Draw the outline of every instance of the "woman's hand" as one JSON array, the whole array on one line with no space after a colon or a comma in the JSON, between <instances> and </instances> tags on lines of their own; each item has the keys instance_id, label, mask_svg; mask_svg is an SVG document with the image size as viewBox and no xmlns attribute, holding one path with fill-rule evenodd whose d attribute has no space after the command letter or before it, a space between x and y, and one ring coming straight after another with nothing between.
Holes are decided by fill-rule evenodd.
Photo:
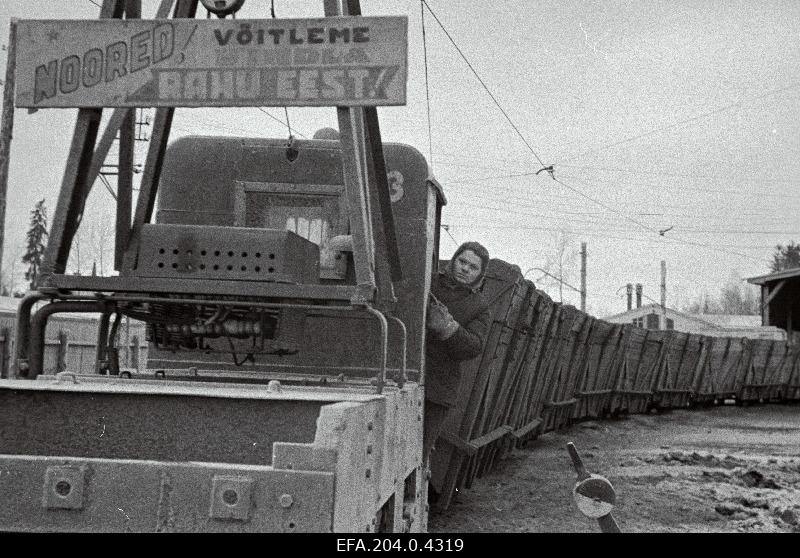
<instances>
[{"instance_id":1,"label":"woman's hand","mask_svg":"<svg viewBox=\"0 0 800 558\"><path fill-rule=\"evenodd\" d=\"M427 328L440 339L446 339L452 336L460 327L458 323L449 312L446 306L432 296L428 309L427 316Z\"/></svg>"}]
</instances>

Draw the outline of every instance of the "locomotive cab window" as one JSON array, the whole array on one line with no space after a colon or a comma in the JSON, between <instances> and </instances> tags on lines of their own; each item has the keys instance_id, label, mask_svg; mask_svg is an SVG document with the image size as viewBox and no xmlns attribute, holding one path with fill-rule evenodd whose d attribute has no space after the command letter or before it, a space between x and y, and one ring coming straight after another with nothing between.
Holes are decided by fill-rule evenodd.
<instances>
[{"instance_id":1,"label":"locomotive cab window","mask_svg":"<svg viewBox=\"0 0 800 558\"><path fill-rule=\"evenodd\" d=\"M347 259L329 245L332 238L349 233L343 187L339 185L246 182L238 181L236 185L235 207L236 225L246 227L257 227L291 231L318 245L320 249L320 278L325 279L344 279Z\"/></svg>"}]
</instances>

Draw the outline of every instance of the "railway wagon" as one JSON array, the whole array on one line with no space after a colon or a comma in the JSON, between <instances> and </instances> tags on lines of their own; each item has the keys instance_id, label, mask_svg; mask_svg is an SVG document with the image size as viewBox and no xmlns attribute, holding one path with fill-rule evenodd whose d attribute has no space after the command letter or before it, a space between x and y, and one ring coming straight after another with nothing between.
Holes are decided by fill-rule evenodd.
<instances>
[{"instance_id":1,"label":"railway wagon","mask_svg":"<svg viewBox=\"0 0 800 558\"><path fill-rule=\"evenodd\" d=\"M395 305L383 312L359 300L348 221L353 208L345 193L340 142L321 139L298 141L287 147L285 140L188 136L172 143L166 153L160 180L157 219L142 226L132 267L123 267L118 277L79 278L53 274L21 303L14 377L0 381L0 407L13 410L0 416L0 529L84 531L425 531L427 522L427 473L422 460L425 307L434 264L438 259L438 223L444 197L424 158L411 147L392 143L384 146L403 280L394 284ZM42 374L42 337L49 315L88 310L101 314L99 374ZM121 315L147 322L150 346L148 372L119 371L113 339ZM35 301L52 300L31 314Z\"/></svg>"}]
</instances>

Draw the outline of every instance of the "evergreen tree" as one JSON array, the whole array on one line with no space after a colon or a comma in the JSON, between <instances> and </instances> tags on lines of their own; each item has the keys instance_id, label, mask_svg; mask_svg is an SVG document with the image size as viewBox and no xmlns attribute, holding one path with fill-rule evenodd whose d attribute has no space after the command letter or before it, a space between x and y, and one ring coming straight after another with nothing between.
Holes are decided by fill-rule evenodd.
<instances>
[{"instance_id":1,"label":"evergreen tree","mask_svg":"<svg viewBox=\"0 0 800 558\"><path fill-rule=\"evenodd\" d=\"M44 199L41 199L35 206L31 213L30 227L27 233L27 242L26 251L22 258L22 262L28 264L28 268L25 273L26 280L30 281L30 288L34 289L38 278L43 258L48 235L47 224L47 212Z\"/></svg>"},{"instance_id":2,"label":"evergreen tree","mask_svg":"<svg viewBox=\"0 0 800 558\"><path fill-rule=\"evenodd\" d=\"M791 242L785 246L778 244L772 256L773 260L770 265L771 271L774 272L800 267L800 244L796 244Z\"/></svg>"}]
</instances>

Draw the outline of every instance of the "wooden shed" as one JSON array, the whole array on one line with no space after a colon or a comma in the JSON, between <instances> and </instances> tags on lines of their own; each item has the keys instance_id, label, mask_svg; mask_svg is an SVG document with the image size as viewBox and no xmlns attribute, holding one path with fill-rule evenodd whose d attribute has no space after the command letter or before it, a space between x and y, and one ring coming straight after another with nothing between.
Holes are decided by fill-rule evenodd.
<instances>
[{"instance_id":1,"label":"wooden shed","mask_svg":"<svg viewBox=\"0 0 800 558\"><path fill-rule=\"evenodd\" d=\"M786 330L787 336L792 342L796 342L800 328L800 267L760 276L748 278L748 282L761 287L761 304L762 324L774 326Z\"/></svg>"}]
</instances>

